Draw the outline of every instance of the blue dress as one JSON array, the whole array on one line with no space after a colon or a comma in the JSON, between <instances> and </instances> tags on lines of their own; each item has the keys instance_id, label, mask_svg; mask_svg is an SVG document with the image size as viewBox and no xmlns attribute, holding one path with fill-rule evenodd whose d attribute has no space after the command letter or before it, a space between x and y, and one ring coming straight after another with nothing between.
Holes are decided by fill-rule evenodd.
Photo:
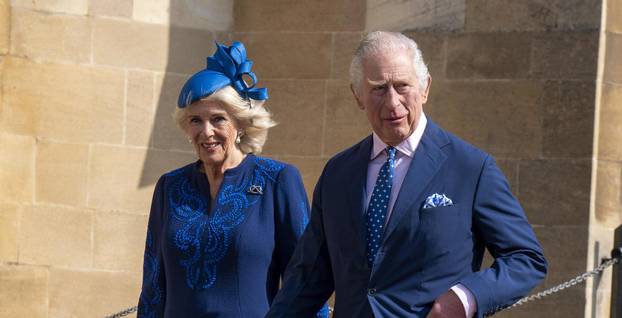
<instances>
[{"instance_id":1,"label":"blue dress","mask_svg":"<svg viewBox=\"0 0 622 318\"><path fill-rule=\"evenodd\" d=\"M163 175L156 185L149 219L144 260L143 284L138 307L138 317L163 317L172 318L195 317L264 317L278 289L280 279L297 243L308 222L308 202L299 172L295 167L281 162L248 154L238 167L226 171L216 200L210 212L210 190L207 177L200 170L201 165L199 161ZM325 306L316 317L328 317L328 311Z\"/></svg>"}]
</instances>

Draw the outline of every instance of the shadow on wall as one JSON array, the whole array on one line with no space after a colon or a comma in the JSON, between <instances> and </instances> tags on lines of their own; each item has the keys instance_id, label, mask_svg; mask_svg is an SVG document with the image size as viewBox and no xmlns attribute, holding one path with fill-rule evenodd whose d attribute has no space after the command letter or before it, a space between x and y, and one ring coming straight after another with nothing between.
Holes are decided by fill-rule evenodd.
<instances>
[{"instance_id":1,"label":"shadow on wall","mask_svg":"<svg viewBox=\"0 0 622 318\"><path fill-rule=\"evenodd\" d=\"M199 70L205 68L206 58L212 54L215 48L214 41L229 42L229 32L233 26L233 1L227 0L170 0L169 11L163 10L162 19L168 22L168 55L166 67L163 73L155 75L154 103L153 124L149 139L149 150L146 156L140 180L139 187L149 186L157 181L158 177L173 167L180 167L192 161L194 157L194 151L181 131L176 127L172 116L177 104L177 97L180 90L187 78Z\"/></svg>"}]
</instances>

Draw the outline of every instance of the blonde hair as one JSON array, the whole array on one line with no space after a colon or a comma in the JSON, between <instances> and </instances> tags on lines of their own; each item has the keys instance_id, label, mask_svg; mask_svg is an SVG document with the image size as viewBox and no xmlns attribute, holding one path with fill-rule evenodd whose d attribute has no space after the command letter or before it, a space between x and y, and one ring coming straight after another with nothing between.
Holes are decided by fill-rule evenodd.
<instances>
[{"instance_id":1,"label":"blonde hair","mask_svg":"<svg viewBox=\"0 0 622 318\"><path fill-rule=\"evenodd\" d=\"M267 139L268 129L278 124L272 120L271 115L264 106L264 101L250 100L246 100L241 97L234 88L229 86L220 89L208 96L184 108L176 108L173 116L178 127L185 132L188 116L188 108L198 103L215 101L222 105L229 115L235 119L242 133L240 139L239 147L242 152L246 154L250 153L259 154L261 151Z\"/></svg>"}]
</instances>

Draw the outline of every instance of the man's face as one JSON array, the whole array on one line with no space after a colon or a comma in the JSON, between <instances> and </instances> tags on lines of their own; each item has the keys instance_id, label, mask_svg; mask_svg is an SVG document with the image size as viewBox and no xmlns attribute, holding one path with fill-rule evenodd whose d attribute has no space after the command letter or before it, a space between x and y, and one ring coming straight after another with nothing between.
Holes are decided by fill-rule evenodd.
<instances>
[{"instance_id":1,"label":"man's face","mask_svg":"<svg viewBox=\"0 0 622 318\"><path fill-rule=\"evenodd\" d=\"M363 59L363 76L359 96L355 95L359 107L366 111L368 119L374 131L386 144L394 146L409 137L415 129L422 113L422 108L427 99L430 83L430 78L424 89L420 88L418 80L416 76L412 54L406 51L396 53L381 53L369 56Z\"/></svg>"}]
</instances>

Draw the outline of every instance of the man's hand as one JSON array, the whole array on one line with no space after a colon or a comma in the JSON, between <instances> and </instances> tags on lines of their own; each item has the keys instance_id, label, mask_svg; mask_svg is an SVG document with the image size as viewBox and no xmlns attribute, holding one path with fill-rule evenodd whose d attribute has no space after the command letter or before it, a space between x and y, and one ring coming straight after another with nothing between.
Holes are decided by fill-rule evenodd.
<instances>
[{"instance_id":1,"label":"man's hand","mask_svg":"<svg viewBox=\"0 0 622 318\"><path fill-rule=\"evenodd\" d=\"M451 290L449 290L437 298L434 303L431 310L427 316L427 318L462 318L467 317L462 303L456 294Z\"/></svg>"}]
</instances>

